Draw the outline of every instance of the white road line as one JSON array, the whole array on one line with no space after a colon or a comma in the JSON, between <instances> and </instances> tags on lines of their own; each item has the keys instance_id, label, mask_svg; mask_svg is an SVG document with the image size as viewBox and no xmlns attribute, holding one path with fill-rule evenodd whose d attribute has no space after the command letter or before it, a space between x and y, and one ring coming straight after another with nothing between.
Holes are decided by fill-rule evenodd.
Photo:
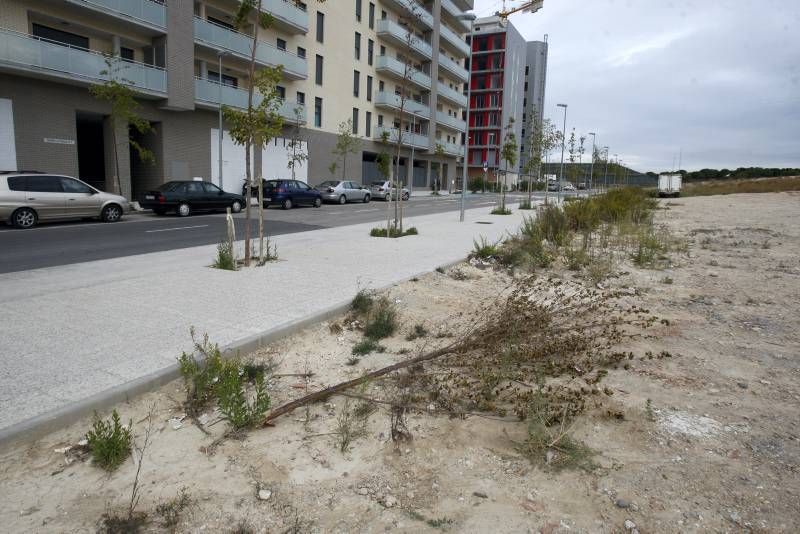
<instances>
[{"instance_id":1,"label":"white road line","mask_svg":"<svg viewBox=\"0 0 800 534\"><path fill-rule=\"evenodd\" d=\"M146 233L151 233L164 232L180 230L199 228L207 227L210 225L194 225L196 226L191 226L171 228L166 229L148 230L144 232Z\"/></svg>"},{"instance_id":2,"label":"white road line","mask_svg":"<svg viewBox=\"0 0 800 534\"><path fill-rule=\"evenodd\" d=\"M377 211L381 208L375 208L373 209L368 209L354 210L349 213L356 213L373 212Z\"/></svg>"}]
</instances>

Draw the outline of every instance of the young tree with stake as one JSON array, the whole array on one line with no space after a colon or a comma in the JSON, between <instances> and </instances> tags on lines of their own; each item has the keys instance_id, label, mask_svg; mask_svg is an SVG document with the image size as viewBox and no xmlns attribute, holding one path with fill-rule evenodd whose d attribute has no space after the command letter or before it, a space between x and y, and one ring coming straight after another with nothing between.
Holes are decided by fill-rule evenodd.
<instances>
[{"instance_id":1,"label":"young tree with stake","mask_svg":"<svg viewBox=\"0 0 800 534\"><path fill-rule=\"evenodd\" d=\"M508 170L516 164L519 151L515 134L513 131L514 119L510 117L507 125L501 149L501 158L505 163L505 167L501 195L501 210L506 211L506 186Z\"/></svg>"},{"instance_id":2,"label":"young tree with stake","mask_svg":"<svg viewBox=\"0 0 800 534\"><path fill-rule=\"evenodd\" d=\"M301 108L299 106L294 109L295 121L292 130L292 136L287 146L288 152L288 158L287 167L291 170L292 176L292 180L296 180L296 168L303 165L308 158L308 155L304 148L303 141L300 135Z\"/></svg>"}]
</instances>

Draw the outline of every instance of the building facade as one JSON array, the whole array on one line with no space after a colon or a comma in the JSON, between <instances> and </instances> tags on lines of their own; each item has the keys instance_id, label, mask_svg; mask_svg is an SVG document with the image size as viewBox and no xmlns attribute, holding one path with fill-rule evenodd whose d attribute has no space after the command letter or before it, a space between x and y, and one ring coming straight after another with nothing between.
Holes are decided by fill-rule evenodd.
<instances>
[{"instance_id":1,"label":"building facade","mask_svg":"<svg viewBox=\"0 0 800 534\"><path fill-rule=\"evenodd\" d=\"M501 148L507 133L513 133L521 154L527 151L524 140L529 128L528 114L533 114L534 121L542 122L547 56L547 42L526 42L519 32L509 21L497 16L476 19L472 44L472 62L469 66L471 81L468 171L469 178L481 177L495 183L505 173L507 185L514 185L518 180L523 158L518 157L514 167L508 168L501 156Z\"/></svg>"},{"instance_id":2,"label":"building facade","mask_svg":"<svg viewBox=\"0 0 800 534\"><path fill-rule=\"evenodd\" d=\"M133 197L165 181L198 177L220 183L228 191L240 191L245 175L245 149L231 140L223 124L221 159L219 155L219 105L246 108L249 88L248 66L256 16L237 28L233 25L238 4L236 0L60 0L0 0L0 141L8 141L0 152L0 170L30 169L77 176L98 187ZM258 28L257 68L282 66L279 112L285 120L284 135L252 154L254 175L269 178L289 178L289 139L300 138L309 157L296 171L298 177L314 185L330 178L341 178L366 183L379 177L376 159L380 152L395 153L394 140L402 138L398 177L411 187L425 187L454 178L457 158L464 153L459 141L467 126L461 117L466 101L461 89L468 77L463 63L470 50L464 39L469 24L458 17L472 6L472 0L347 0L341 3L262 0L262 10L272 16L273 24L266 30ZM92 97L88 88L113 78L134 89L140 114L154 130L141 136L124 124L111 125L109 104ZM332 153L341 124L352 120L352 133L359 138L359 150L340 162ZM128 134L155 155L155 163L142 162L128 144Z\"/></svg>"}]
</instances>

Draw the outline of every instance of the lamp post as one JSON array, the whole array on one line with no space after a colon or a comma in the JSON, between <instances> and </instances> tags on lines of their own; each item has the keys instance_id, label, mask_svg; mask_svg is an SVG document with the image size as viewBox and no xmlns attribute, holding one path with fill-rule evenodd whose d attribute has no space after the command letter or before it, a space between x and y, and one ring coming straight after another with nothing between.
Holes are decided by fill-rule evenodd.
<instances>
[{"instance_id":1,"label":"lamp post","mask_svg":"<svg viewBox=\"0 0 800 534\"><path fill-rule=\"evenodd\" d=\"M591 194L593 187L593 169L595 149L596 139L596 132L590 132L587 134L593 137L592 149L591 160L590 170L589 183L589 194Z\"/></svg>"},{"instance_id":2,"label":"lamp post","mask_svg":"<svg viewBox=\"0 0 800 534\"><path fill-rule=\"evenodd\" d=\"M607 146L603 147L604 153L605 166L604 175L604 189L607 193L607 178L608 164L609 148L610 147Z\"/></svg>"},{"instance_id":3,"label":"lamp post","mask_svg":"<svg viewBox=\"0 0 800 534\"><path fill-rule=\"evenodd\" d=\"M222 157L223 143L223 114L222 110L223 104L223 94L222 90L223 74L223 67L222 58L229 53L221 50L218 54L218 66L219 70L218 75L218 94L219 98L218 119L218 173L219 187L223 189L223 161ZM251 199L247 199L248 204Z\"/></svg>"},{"instance_id":4,"label":"lamp post","mask_svg":"<svg viewBox=\"0 0 800 534\"><path fill-rule=\"evenodd\" d=\"M470 52L468 57L469 67L467 85L467 95L466 124L462 173L462 182L460 204L460 214L459 221L464 223L465 199L465 194L467 186L467 180L468 158L470 113L471 85L472 59L472 55L474 35L474 22L477 16L473 13L462 13L457 17L462 20L470 20L470 25L469 40Z\"/></svg>"},{"instance_id":5,"label":"lamp post","mask_svg":"<svg viewBox=\"0 0 800 534\"><path fill-rule=\"evenodd\" d=\"M561 157L560 170L559 182L558 201L560 202L561 200L563 184L563 168L564 160L565 138L566 120L567 108L567 104L557 104L557 107L562 107L564 110L564 115L562 137Z\"/></svg>"}]
</instances>

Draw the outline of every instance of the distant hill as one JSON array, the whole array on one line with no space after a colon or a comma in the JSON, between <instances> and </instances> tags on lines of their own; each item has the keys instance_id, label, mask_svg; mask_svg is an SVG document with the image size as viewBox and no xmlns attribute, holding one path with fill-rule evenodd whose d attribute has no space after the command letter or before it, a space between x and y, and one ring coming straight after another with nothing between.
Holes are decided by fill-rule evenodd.
<instances>
[{"instance_id":1,"label":"distant hill","mask_svg":"<svg viewBox=\"0 0 800 534\"><path fill-rule=\"evenodd\" d=\"M686 182L717 180L773 177L796 176L800 176L800 168L782 168L742 167L734 170L724 169L702 169L698 171L662 171L665 172L674 172L682 174ZM658 173L648 171L647 175L656 177Z\"/></svg>"}]
</instances>

